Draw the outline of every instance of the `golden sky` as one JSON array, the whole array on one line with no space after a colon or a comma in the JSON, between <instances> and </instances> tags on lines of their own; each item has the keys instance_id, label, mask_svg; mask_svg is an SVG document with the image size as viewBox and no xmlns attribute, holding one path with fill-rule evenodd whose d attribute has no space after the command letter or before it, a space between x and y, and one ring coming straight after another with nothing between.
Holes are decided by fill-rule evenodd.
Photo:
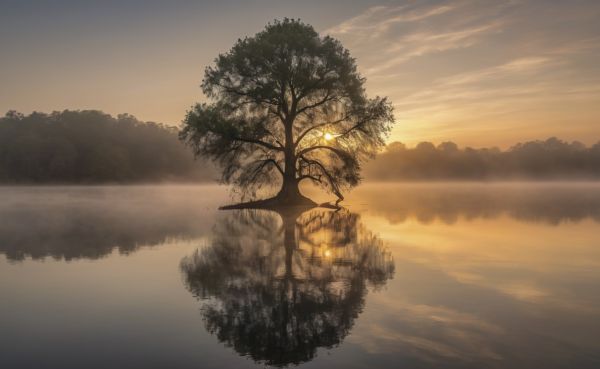
<instances>
[{"instance_id":1,"label":"golden sky","mask_svg":"<svg viewBox=\"0 0 600 369\"><path fill-rule=\"evenodd\" d=\"M258 32L273 18L295 17L313 25L319 32L339 38L356 58L361 72L367 79L367 90L370 95L387 95L394 103L397 122L390 138L412 145L421 141L440 142L450 140L462 145L507 147L516 142L553 136L591 144L600 140L600 2L595 0L512 0L314 1L255 1L225 0L220 2L132 0L103 2L64 0L51 2L2 0L0 4L0 47L2 51L0 74L0 113L13 108L24 113L67 109L99 109L111 114L130 113L141 119L178 124L192 104L203 99L199 86L204 69L221 52L227 51L238 38Z\"/></svg>"}]
</instances>

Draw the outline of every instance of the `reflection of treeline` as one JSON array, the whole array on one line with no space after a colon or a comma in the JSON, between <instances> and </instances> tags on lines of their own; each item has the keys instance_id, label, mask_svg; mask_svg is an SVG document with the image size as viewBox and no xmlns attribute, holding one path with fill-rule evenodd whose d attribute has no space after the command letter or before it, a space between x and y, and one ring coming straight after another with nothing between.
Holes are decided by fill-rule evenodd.
<instances>
[{"instance_id":1,"label":"reflection of treeline","mask_svg":"<svg viewBox=\"0 0 600 369\"><path fill-rule=\"evenodd\" d=\"M124 254L132 253L142 246L155 246L174 239L187 240L198 238L207 233L211 225L210 216L222 197L218 188L188 186L129 186L67 187L58 186L45 188L31 187L22 188L10 187L0 188L0 254L13 261L48 258L69 260L78 259L97 259L105 256L116 250Z\"/></svg>"},{"instance_id":2,"label":"reflection of treeline","mask_svg":"<svg viewBox=\"0 0 600 369\"><path fill-rule=\"evenodd\" d=\"M589 219L600 222L600 187L595 185L579 184L575 185L547 184L440 184L373 184L360 187L351 195L367 205L369 210L386 218L393 223L402 223L412 218L424 224L436 221L452 224L459 220L492 219L502 216L506 216L520 221L537 222L556 225L565 222L577 222Z\"/></svg>"},{"instance_id":3,"label":"reflection of treeline","mask_svg":"<svg viewBox=\"0 0 600 369\"><path fill-rule=\"evenodd\" d=\"M459 180L500 179L583 179L600 178L600 142L589 148L579 142L567 143L556 138L551 138L544 141L532 141L518 144L505 151L495 148L474 149L470 148L459 149L453 142L446 142L436 146L428 142L422 142L414 148L409 148L396 141L388 146L387 150L366 166L364 175L366 179L383 180L422 180L455 179Z\"/></svg>"},{"instance_id":4,"label":"reflection of treeline","mask_svg":"<svg viewBox=\"0 0 600 369\"><path fill-rule=\"evenodd\" d=\"M66 111L47 114L35 112L27 116L12 111L0 118L0 183L43 183L54 182L71 183L94 182L130 182L166 180L193 180L214 178L214 170L206 164L195 162L191 153L178 141L177 129L150 122L141 122L132 116L124 114L115 118L98 111Z\"/></svg>"}]
</instances>

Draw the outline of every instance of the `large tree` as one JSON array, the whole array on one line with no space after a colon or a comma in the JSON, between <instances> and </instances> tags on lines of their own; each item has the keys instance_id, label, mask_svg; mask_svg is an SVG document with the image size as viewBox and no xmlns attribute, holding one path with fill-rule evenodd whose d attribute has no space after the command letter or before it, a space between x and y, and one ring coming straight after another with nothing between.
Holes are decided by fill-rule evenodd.
<instances>
[{"instance_id":1,"label":"large tree","mask_svg":"<svg viewBox=\"0 0 600 369\"><path fill-rule=\"evenodd\" d=\"M195 155L214 159L223 167L222 182L236 185L244 195L255 196L257 189L266 184L281 183L281 189L275 198L284 203L297 203L307 201L299 192L299 183L304 180L310 181L337 195L339 200L343 199L341 191L359 184L361 163L370 158L384 145L384 139L393 123L392 106L386 98L367 98L364 87L365 79L358 73L355 60L340 42L328 36L322 37L310 26L298 20L285 19L268 24L265 29L254 36L238 40L230 51L217 57L214 65L206 69L202 87L210 102L196 105L186 116L180 137L193 148Z\"/></svg>"}]
</instances>

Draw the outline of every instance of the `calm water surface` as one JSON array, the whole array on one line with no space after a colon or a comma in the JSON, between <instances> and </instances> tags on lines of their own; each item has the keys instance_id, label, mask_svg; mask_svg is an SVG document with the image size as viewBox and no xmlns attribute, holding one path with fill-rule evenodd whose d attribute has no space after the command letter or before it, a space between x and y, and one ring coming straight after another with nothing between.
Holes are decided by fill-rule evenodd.
<instances>
[{"instance_id":1,"label":"calm water surface","mask_svg":"<svg viewBox=\"0 0 600 369\"><path fill-rule=\"evenodd\" d=\"M232 368L299 365L304 368L356 368L393 367L420 368L600 368L600 185L586 184L410 184L362 185L350 195L342 212L316 208L307 212L217 211L217 206L230 202L225 191L213 186L47 187L0 188L0 368Z\"/></svg>"}]
</instances>

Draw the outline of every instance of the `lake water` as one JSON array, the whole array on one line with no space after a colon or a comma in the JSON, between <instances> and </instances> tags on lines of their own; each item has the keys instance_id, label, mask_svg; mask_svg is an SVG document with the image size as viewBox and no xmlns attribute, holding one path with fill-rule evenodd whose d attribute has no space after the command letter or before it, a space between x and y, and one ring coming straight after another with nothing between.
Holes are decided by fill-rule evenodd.
<instances>
[{"instance_id":1,"label":"lake water","mask_svg":"<svg viewBox=\"0 0 600 369\"><path fill-rule=\"evenodd\" d=\"M45 187L0 187L0 368L235 368L298 365L304 368L600 368L600 184L367 184L350 193L342 211L314 209L307 212L217 211L217 206L231 202L223 189L212 186Z\"/></svg>"}]
</instances>

